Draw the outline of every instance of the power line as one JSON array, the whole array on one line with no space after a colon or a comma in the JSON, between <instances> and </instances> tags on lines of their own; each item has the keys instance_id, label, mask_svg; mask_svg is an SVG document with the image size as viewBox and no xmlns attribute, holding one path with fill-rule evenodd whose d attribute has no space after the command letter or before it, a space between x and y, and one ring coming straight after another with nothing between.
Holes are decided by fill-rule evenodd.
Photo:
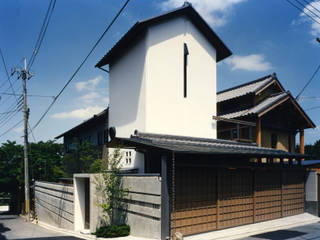
<instances>
[{"instance_id":1,"label":"power line","mask_svg":"<svg viewBox=\"0 0 320 240\"><path fill-rule=\"evenodd\" d=\"M82 67L96 47L100 42L105 35L117 19L121 13L125 8L130 1L131 0L126 0L126 1L122 7L102 34L98 39L91 49L87 55L67 82L57 95L56 95L54 99L35 125L34 124L33 130L37 127L46 115L63 92L73 79Z\"/></svg>"},{"instance_id":2,"label":"power line","mask_svg":"<svg viewBox=\"0 0 320 240\"><path fill-rule=\"evenodd\" d=\"M320 106L315 106L317 107L314 107L310 108L304 110L307 111L308 111L316 109L320 109Z\"/></svg>"},{"instance_id":3,"label":"power line","mask_svg":"<svg viewBox=\"0 0 320 240\"><path fill-rule=\"evenodd\" d=\"M296 8L300 11L302 12L307 16L317 23L320 24L320 22L317 20L312 16L304 12L302 8L301 10L301 8L290 1L288 0L286 0L289 4Z\"/></svg>"},{"instance_id":4,"label":"power line","mask_svg":"<svg viewBox=\"0 0 320 240\"><path fill-rule=\"evenodd\" d=\"M48 98L55 98L55 96L43 95L31 94L27 94L28 97L33 97ZM22 92L21 94L16 94L4 92L0 92L0 95L4 95L15 96L22 96Z\"/></svg>"},{"instance_id":5,"label":"power line","mask_svg":"<svg viewBox=\"0 0 320 240\"><path fill-rule=\"evenodd\" d=\"M4 136L6 134L12 130L12 129L16 127L22 122L23 122L23 119L21 120L6 131L0 135L0 137Z\"/></svg>"},{"instance_id":6,"label":"power line","mask_svg":"<svg viewBox=\"0 0 320 240\"><path fill-rule=\"evenodd\" d=\"M319 64L316 70L312 75L308 82L307 82L303 88L296 97L295 99L298 101L300 96L306 88L311 82L320 69L320 64Z\"/></svg>"},{"instance_id":7,"label":"power line","mask_svg":"<svg viewBox=\"0 0 320 240\"><path fill-rule=\"evenodd\" d=\"M320 101L320 96L302 96L298 99L302 100L307 99L319 99Z\"/></svg>"},{"instance_id":8,"label":"power line","mask_svg":"<svg viewBox=\"0 0 320 240\"><path fill-rule=\"evenodd\" d=\"M34 50L31 57L30 56L29 64L29 68L31 68L39 51L43 41L45 35L51 18L56 2L56 0L51 0L46 13L45 18L44 20L38 36Z\"/></svg>"},{"instance_id":9,"label":"power line","mask_svg":"<svg viewBox=\"0 0 320 240\"><path fill-rule=\"evenodd\" d=\"M305 14L307 13L304 11L306 9L307 10L315 16L313 17L319 18L319 15L315 13L307 7L309 6L307 5L305 5L298 0L295 0L298 4L302 6L303 8L302 12Z\"/></svg>"},{"instance_id":10,"label":"power line","mask_svg":"<svg viewBox=\"0 0 320 240\"><path fill-rule=\"evenodd\" d=\"M2 60L6 73L10 86L6 91L10 88L11 88L12 92L15 97L16 102L19 109L19 102L16 96L16 94L10 79L11 78L8 72L5 59L2 51L0 47L0 52ZM29 122L28 124L28 128L29 128L34 141L36 142L36 140L34 136L33 131L32 132ZM16 80L15 84L17 82Z\"/></svg>"},{"instance_id":11,"label":"power line","mask_svg":"<svg viewBox=\"0 0 320 240\"><path fill-rule=\"evenodd\" d=\"M318 12L320 13L320 10L312 5L313 2L314 3L313 1L312 3L308 1L306 0L302 0L308 4L308 6L310 6Z\"/></svg>"}]
</instances>

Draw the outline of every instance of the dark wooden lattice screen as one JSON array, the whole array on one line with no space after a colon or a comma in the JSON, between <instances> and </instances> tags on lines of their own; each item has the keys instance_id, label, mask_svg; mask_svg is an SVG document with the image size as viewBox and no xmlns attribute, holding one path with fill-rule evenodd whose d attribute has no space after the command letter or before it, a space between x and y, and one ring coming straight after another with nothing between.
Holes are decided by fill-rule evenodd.
<instances>
[{"instance_id":1,"label":"dark wooden lattice screen","mask_svg":"<svg viewBox=\"0 0 320 240\"><path fill-rule=\"evenodd\" d=\"M205 232L236 226L269 220L292 215L299 214L304 212L304 172L291 170L262 170L240 169L226 169L191 167L180 167L176 168L175 181L175 199L174 210L171 216L171 233L180 232L184 235L188 235Z\"/></svg>"}]
</instances>

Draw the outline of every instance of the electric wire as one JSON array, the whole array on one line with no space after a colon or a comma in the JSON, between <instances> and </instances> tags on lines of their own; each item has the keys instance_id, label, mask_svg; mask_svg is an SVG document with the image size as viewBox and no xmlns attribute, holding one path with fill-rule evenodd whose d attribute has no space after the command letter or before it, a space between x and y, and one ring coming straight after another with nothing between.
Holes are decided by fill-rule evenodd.
<instances>
[{"instance_id":1,"label":"electric wire","mask_svg":"<svg viewBox=\"0 0 320 240\"><path fill-rule=\"evenodd\" d=\"M305 5L298 0L295 0L298 4L302 6L303 8L302 12L305 14L307 13L304 11L305 9L314 15L312 16L318 18L319 18L319 15L308 8L308 5Z\"/></svg>"},{"instance_id":2,"label":"electric wire","mask_svg":"<svg viewBox=\"0 0 320 240\"><path fill-rule=\"evenodd\" d=\"M27 94L28 97L33 97L48 98L53 98L56 96L43 95L31 94ZM0 95L16 96L20 96L24 95L22 93L20 94L16 94L4 92L0 92Z\"/></svg>"},{"instance_id":3,"label":"electric wire","mask_svg":"<svg viewBox=\"0 0 320 240\"><path fill-rule=\"evenodd\" d=\"M311 4L315 2L310 2L306 0L302 0L305 2L315 10L320 13L320 10L314 6L312 5L314 4Z\"/></svg>"},{"instance_id":4,"label":"electric wire","mask_svg":"<svg viewBox=\"0 0 320 240\"><path fill-rule=\"evenodd\" d=\"M11 127L6 131L4 133L0 134L0 137L4 136L6 134L16 127L21 123L24 121L22 120L20 120L20 121L16 123L16 124Z\"/></svg>"},{"instance_id":5,"label":"electric wire","mask_svg":"<svg viewBox=\"0 0 320 240\"><path fill-rule=\"evenodd\" d=\"M308 82L306 83L302 89L298 94L295 99L297 101L298 101L300 96L304 91L308 85L309 85L316 75L320 69L320 64L319 64L315 71L312 75Z\"/></svg>"},{"instance_id":6,"label":"electric wire","mask_svg":"<svg viewBox=\"0 0 320 240\"><path fill-rule=\"evenodd\" d=\"M317 107L313 107L306 109L304 110L306 111L315 110L316 109L320 109L320 106L315 106Z\"/></svg>"},{"instance_id":7,"label":"electric wire","mask_svg":"<svg viewBox=\"0 0 320 240\"><path fill-rule=\"evenodd\" d=\"M320 24L320 22L314 18L314 17L303 11L303 9L301 9L301 8L290 1L288 0L286 0L289 4L296 8L300 11L302 12L307 16L317 23Z\"/></svg>"},{"instance_id":8,"label":"electric wire","mask_svg":"<svg viewBox=\"0 0 320 240\"><path fill-rule=\"evenodd\" d=\"M2 51L0 47L0 52L4 68L5 68L5 71L10 85L8 89L6 90L7 92L10 87L15 98L18 108L19 109L19 101L16 95L16 93L13 87L13 84L11 83L10 76L8 72L6 62ZM28 127L30 131L34 141L36 142L36 140L32 130L28 121ZM18 82L17 79L14 83ZM9 112L9 111L10 110L6 111ZM2 101L1 103L3 103ZM17 110L19 111L21 110Z\"/></svg>"},{"instance_id":9,"label":"electric wire","mask_svg":"<svg viewBox=\"0 0 320 240\"><path fill-rule=\"evenodd\" d=\"M54 104L64 91L82 67L92 53L105 35L109 30L114 23L125 8L130 1L131 0L126 0L126 1L119 11L110 23L102 34L98 39L91 49L87 55L81 63L77 68L70 78L67 82L55 97L44 113L42 115L35 125L34 124L33 130L37 127L47 114Z\"/></svg>"},{"instance_id":10,"label":"electric wire","mask_svg":"<svg viewBox=\"0 0 320 240\"><path fill-rule=\"evenodd\" d=\"M30 56L29 65L29 69L31 68L39 51L43 41L45 35L51 18L54 8L55 8L56 0L51 0L49 6L47 10L46 15L39 33L34 50L31 57Z\"/></svg>"}]
</instances>

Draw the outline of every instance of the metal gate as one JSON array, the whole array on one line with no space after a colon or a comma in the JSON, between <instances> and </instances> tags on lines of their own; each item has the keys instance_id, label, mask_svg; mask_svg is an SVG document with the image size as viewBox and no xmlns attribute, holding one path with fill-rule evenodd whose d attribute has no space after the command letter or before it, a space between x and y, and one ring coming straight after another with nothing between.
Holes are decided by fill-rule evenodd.
<instances>
[{"instance_id":1,"label":"metal gate","mask_svg":"<svg viewBox=\"0 0 320 240\"><path fill-rule=\"evenodd\" d=\"M184 235L188 235L205 232L247 224L269 220L292 215L299 214L304 212L304 172L300 171L270 170L232 169L224 169L196 167L184 167L180 166L176 169L175 180L175 192L174 203L171 216L171 233L180 232Z\"/></svg>"}]
</instances>

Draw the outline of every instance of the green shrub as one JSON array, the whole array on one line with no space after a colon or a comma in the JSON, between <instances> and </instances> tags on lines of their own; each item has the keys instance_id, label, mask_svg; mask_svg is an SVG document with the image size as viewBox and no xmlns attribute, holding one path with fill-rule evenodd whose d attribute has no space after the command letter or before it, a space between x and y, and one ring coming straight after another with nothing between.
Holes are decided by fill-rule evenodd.
<instances>
[{"instance_id":1,"label":"green shrub","mask_svg":"<svg viewBox=\"0 0 320 240\"><path fill-rule=\"evenodd\" d=\"M105 226L101 226L99 229L98 227L96 231L94 234L98 237L110 238L117 237L121 237L128 236L130 233L130 226L128 225L109 225Z\"/></svg>"}]
</instances>

